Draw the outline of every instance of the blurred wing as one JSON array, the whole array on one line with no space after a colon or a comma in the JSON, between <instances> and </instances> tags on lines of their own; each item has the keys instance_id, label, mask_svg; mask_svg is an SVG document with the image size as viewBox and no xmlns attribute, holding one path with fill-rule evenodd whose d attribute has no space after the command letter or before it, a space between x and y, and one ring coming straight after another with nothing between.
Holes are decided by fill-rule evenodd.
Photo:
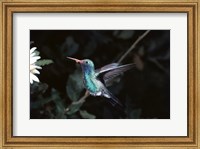
<instances>
[{"instance_id":1,"label":"blurred wing","mask_svg":"<svg viewBox=\"0 0 200 149\"><path fill-rule=\"evenodd\" d=\"M115 69L120 65L117 63L110 63L112 64L105 65L105 66L95 70L96 76L97 76L102 73L105 72Z\"/></svg>"},{"instance_id":2,"label":"blurred wing","mask_svg":"<svg viewBox=\"0 0 200 149\"><path fill-rule=\"evenodd\" d=\"M134 66L135 68L135 64L131 63L131 64L122 65L117 67L118 68L113 69L108 72L104 74L103 78L105 85L109 84L110 80L111 81L118 76L121 75L126 71L133 68Z\"/></svg>"}]
</instances>

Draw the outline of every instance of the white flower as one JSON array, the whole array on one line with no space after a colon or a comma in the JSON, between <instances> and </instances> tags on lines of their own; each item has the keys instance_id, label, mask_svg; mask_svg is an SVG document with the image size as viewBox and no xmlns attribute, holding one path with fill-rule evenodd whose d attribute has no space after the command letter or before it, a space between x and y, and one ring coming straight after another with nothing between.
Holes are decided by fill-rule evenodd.
<instances>
[{"instance_id":1,"label":"white flower","mask_svg":"<svg viewBox=\"0 0 200 149\"><path fill-rule=\"evenodd\" d=\"M40 59L40 56L36 55L36 54L35 50L38 48L34 47L30 49L30 82L32 85L33 81L39 82L39 80L37 76L34 74L40 74L40 72L36 69L42 69L42 67L38 66L34 63L38 62L36 61Z\"/></svg>"}]
</instances>

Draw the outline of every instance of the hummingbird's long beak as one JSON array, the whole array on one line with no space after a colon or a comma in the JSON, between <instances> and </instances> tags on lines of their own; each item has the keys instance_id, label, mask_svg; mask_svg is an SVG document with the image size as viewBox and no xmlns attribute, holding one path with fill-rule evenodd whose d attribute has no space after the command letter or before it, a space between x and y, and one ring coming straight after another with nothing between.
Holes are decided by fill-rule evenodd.
<instances>
[{"instance_id":1,"label":"hummingbird's long beak","mask_svg":"<svg viewBox=\"0 0 200 149\"><path fill-rule=\"evenodd\" d=\"M66 58L73 60L77 63L82 63L82 61L75 58L69 57Z\"/></svg>"}]
</instances>

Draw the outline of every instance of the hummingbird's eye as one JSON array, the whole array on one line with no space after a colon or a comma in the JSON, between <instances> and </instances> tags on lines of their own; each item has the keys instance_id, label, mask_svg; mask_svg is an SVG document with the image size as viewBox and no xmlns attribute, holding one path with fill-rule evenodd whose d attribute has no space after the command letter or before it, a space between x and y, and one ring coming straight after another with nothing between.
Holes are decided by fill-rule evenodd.
<instances>
[{"instance_id":1,"label":"hummingbird's eye","mask_svg":"<svg viewBox=\"0 0 200 149\"><path fill-rule=\"evenodd\" d=\"M86 61L86 64L88 64L88 61Z\"/></svg>"}]
</instances>

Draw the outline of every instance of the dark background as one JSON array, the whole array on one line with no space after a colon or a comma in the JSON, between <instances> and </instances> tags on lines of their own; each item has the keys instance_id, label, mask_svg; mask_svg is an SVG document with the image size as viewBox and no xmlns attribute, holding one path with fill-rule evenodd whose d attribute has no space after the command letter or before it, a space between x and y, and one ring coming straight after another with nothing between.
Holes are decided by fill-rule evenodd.
<instances>
[{"instance_id":1,"label":"dark background","mask_svg":"<svg viewBox=\"0 0 200 149\"><path fill-rule=\"evenodd\" d=\"M74 62L65 58L69 56L80 59L90 59L94 62L96 69L110 63L117 61L128 49L145 31L141 30L30 30L30 38L31 42L30 47L37 47L38 50L42 59L49 59L53 60L53 63L43 67L38 76L40 83L33 82L30 87L30 119L67 119L72 118L76 119L87 118L110 119L126 118L127 119L170 119L170 30L153 30L142 40L137 45L122 62L122 64L133 63L137 63L135 68L124 73L119 82L114 82L113 85L108 88L121 102L125 107L124 111L120 111L109 103L106 98L89 96L84 103L80 103L76 102L84 95L85 91L81 86L80 67Z\"/></svg>"}]
</instances>

